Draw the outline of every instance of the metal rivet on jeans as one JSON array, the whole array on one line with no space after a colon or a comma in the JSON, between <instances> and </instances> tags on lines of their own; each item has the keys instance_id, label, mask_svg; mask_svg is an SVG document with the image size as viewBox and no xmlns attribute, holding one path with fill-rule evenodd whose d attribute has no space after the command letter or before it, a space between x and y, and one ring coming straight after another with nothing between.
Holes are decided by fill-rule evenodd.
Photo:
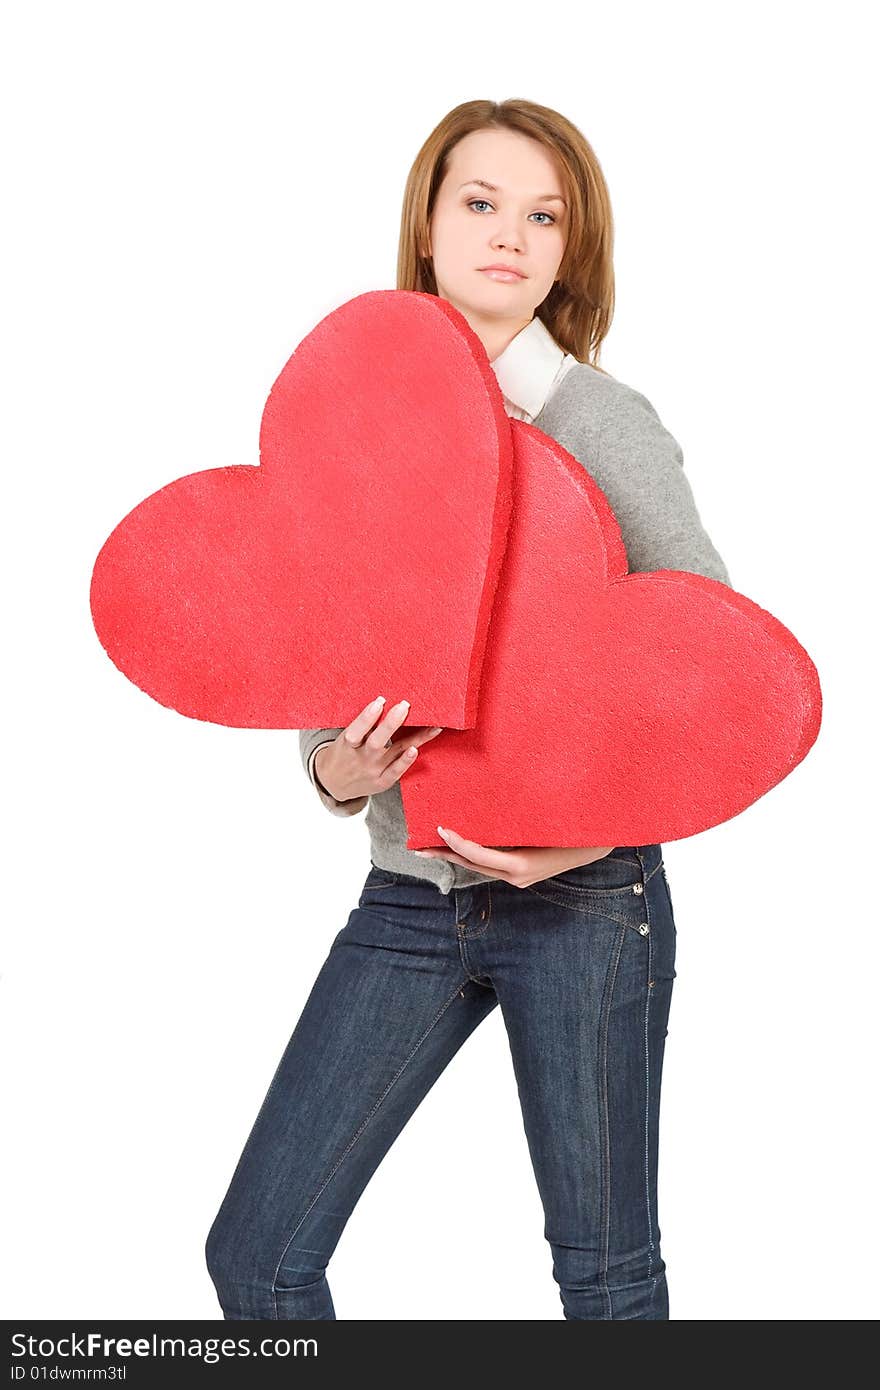
<instances>
[{"instance_id":1,"label":"metal rivet on jeans","mask_svg":"<svg viewBox=\"0 0 880 1390\"><path fill-rule=\"evenodd\" d=\"M638 927L639 933L643 935L647 935L649 931L649 927L648 923L641 923Z\"/></svg>"},{"instance_id":2,"label":"metal rivet on jeans","mask_svg":"<svg viewBox=\"0 0 880 1390\"><path fill-rule=\"evenodd\" d=\"M633 886L632 891L636 894L640 894L644 892L644 886L642 883L638 883Z\"/></svg>"}]
</instances>

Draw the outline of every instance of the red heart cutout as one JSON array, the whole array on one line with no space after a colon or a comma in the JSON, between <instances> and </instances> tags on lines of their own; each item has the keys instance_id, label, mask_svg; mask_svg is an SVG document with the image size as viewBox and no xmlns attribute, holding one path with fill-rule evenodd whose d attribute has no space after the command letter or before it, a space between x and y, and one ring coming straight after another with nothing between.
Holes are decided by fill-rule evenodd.
<instances>
[{"instance_id":1,"label":"red heart cutout","mask_svg":"<svg viewBox=\"0 0 880 1390\"><path fill-rule=\"evenodd\" d=\"M272 387L260 426L260 466L227 466L188 474L146 498L117 525L96 557L90 597L94 627L110 658L127 677L156 700L190 717L238 727L281 728L346 725L372 694L422 693L432 723L459 729L474 724L485 643L511 509L512 443L500 390L480 339L448 301L423 292L375 291L351 300L324 318L296 349Z\"/></svg>"},{"instance_id":2,"label":"red heart cutout","mask_svg":"<svg viewBox=\"0 0 880 1390\"><path fill-rule=\"evenodd\" d=\"M513 419L515 505L486 648L476 728L445 731L421 748L418 760L400 781L410 849L438 846L437 823L485 846L586 846L658 844L695 834L738 814L791 772L815 741L822 716L817 668L791 632L771 614L718 580L674 569L628 575L624 542L606 496L579 461L536 427Z\"/></svg>"}]
</instances>

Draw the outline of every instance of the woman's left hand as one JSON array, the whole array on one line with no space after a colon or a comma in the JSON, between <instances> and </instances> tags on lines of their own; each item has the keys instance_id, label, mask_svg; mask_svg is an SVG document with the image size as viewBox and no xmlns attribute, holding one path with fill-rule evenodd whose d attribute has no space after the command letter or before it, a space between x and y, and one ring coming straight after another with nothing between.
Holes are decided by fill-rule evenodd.
<instances>
[{"instance_id":1,"label":"woman's left hand","mask_svg":"<svg viewBox=\"0 0 880 1390\"><path fill-rule=\"evenodd\" d=\"M591 863L609 853L613 847L583 848L526 847L508 850L485 847L463 837L450 829L438 826L438 831L450 846L450 853L435 849L413 851L422 857L438 858L457 864L481 874L501 879L515 886L522 888L572 868Z\"/></svg>"}]
</instances>

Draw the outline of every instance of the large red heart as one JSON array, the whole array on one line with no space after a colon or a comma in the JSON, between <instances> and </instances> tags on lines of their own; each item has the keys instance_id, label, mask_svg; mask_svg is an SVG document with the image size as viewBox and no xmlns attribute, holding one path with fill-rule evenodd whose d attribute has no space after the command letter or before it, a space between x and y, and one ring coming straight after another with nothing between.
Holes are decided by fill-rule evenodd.
<instances>
[{"instance_id":1,"label":"large red heart","mask_svg":"<svg viewBox=\"0 0 880 1390\"><path fill-rule=\"evenodd\" d=\"M89 599L98 639L121 671L157 701L193 718L240 727L279 728L342 726L375 694L411 697L417 692L427 722L460 729L474 724L484 648L511 509L512 445L500 390L480 339L448 301L422 292L376 291L359 296L328 315L300 344L275 381L262 415L259 465L227 466L188 474L146 498L117 525L96 557Z\"/></svg>"},{"instance_id":2,"label":"large red heart","mask_svg":"<svg viewBox=\"0 0 880 1390\"><path fill-rule=\"evenodd\" d=\"M514 510L486 648L476 727L462 731L447 730L421 748L418 760L400 781L410 850L443 844L435 829L440 823L485 846L594 846L667 842L691 835L738 814L786 776L806 754L818 734L822 701L816 667L790 631L772 615L722 582L674 569L629 575L622 535L604 494L580 462L535 426L511 420L514 443Z\"/></svg>"}]
</instances>

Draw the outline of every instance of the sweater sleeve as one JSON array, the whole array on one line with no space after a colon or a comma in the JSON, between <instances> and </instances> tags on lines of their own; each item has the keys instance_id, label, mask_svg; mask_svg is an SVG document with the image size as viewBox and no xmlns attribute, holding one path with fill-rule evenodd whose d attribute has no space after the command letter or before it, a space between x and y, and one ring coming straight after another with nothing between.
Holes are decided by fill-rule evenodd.
<instances>
[{"instance_id":1,"label":"sweater sleeve","mask_svg":"<svg viewBox=\"0 0 880 1390\"><path fill-rule=\"evenodd\" d=\"M368 795L338 802L320 783L314 768L315 759L320 748L335 741L343 727L299 730L299 741L301 757L305 771L326 808L337 816L348 817L357 814L365 808L369 801Z\"/></svg>"},{"instance_id":2,"label":"sweater sleeve","mask_svg":"<svg viewBox=\"0 0 880 1390\"><path fill-rule=\"evenodd\" d=\"M619 381L606 403L593 459L585 464L606 495L620 526L631 572L671 569L700 574L732 586L727 568L704 527L683 464L683 451L646 396Z\"/></svg>"}]
</instances>

